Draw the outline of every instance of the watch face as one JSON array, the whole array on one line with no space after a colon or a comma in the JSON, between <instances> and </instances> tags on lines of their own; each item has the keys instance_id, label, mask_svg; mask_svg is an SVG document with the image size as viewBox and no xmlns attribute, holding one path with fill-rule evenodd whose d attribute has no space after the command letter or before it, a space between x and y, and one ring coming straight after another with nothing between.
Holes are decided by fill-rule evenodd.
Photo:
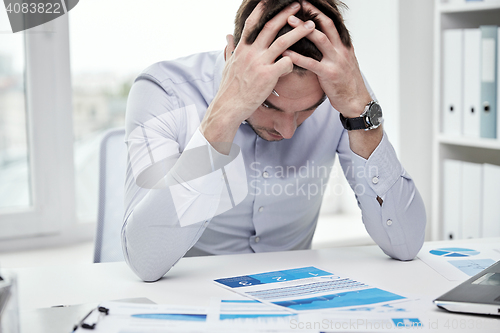
<instances>
[{"instance_id":1,"label":"watch face","mask_svg":"<svg viewBox=\"0 0 500 333\"><path fill-rule=\"evenodd\" d=\"M381 123L383 119L382 113L382 109L378 103L373 103L370 107L367 113L368 118L371 126L379 126Z\"/></svg>"}]
</instances>

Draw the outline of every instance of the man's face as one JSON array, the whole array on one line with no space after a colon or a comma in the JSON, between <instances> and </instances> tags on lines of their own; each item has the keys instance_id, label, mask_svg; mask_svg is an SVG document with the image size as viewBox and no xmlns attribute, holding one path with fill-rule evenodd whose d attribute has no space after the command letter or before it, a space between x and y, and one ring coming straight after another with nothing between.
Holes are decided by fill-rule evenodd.
<instances>
[{"instance_id":1,"label":"man's face","mask_svg":"<svg viewBox=\"0 0 500 333\"><path fill-rule=\"evenodd\" d=\"M279 94L279 97L271 94L264 103L270 107L262 105L247 119L247 122L262 139L269 141L278 141L284 139L290 139L293 135L295 131L314 111L324 99L324 93L320 86L316 75L309 71L299 74L293 72L285 76L280 78L274 90Z\"/></svg>"}]
</instances>

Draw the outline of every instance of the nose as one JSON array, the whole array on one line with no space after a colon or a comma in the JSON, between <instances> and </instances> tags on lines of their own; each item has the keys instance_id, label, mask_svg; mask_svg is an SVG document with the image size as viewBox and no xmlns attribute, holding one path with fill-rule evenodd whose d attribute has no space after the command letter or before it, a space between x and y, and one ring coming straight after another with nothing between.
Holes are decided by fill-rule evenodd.
<instances>
[{"instance_id":1,"label":"nose","mask_svg":"<svg viewBox=\"0 0 500 333\"><path fill-rule=\"evenodd\" d=\"M297 127L297 121L298 115L295 113L288 113L284 112L276 119L275 120L274 125L274 129L278 132L279 132L282 137L286 139L290 139L294 134L295 131Z\"/></svg>"}]
</instances>

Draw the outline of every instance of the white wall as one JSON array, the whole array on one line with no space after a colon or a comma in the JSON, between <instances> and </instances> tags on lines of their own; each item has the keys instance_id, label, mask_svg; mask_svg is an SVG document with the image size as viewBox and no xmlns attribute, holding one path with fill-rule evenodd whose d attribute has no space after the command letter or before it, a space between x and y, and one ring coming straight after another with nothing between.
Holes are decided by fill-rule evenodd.
<instances>
[{"instance_id":1,"label":"white wall","mask_svg":"<svg viewBox=\"0 0 500 333\"><path fill-rule=\"evenodd\" d=\"M432 145L433 133L432 129L433 109L433 74L434 30L434 0L401 0L399 20L400 32L400 66L399 70L400 80L400 123L401 133L400 137L401 147L400 158L407 171L413 178L425 203L427 214L427 239L430 240L431 223L436 223L440 221L431 221L432 185Z\"/></svg>"},{"instance_id":2,"label":"white wall","mask_svg":"<svg viewBox=\"0 0 500 333\"><path fill-rule=\"evenodd\" d=\"M399 0L344 0L349 9L344 15L347 28L350 30L354 46L360 67L374 91L383 109L385 121L384 128L397 152L400 152L399 112Z\"/></svg>"}]
</instances>

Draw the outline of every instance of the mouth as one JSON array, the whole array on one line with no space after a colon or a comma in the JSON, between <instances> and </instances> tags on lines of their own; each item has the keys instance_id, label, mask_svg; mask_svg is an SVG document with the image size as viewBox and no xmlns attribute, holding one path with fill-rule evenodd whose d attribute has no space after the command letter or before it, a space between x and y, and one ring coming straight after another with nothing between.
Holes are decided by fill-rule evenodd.
<instances>
[{"instance_id":1,"label":"mouth","mask_svg":"<svg viewBox=\"0 0 500 333\"><path fill-rule=\"evenodd\" d=\"M278 134L278 135L266 130L266 131L270 137L271 136L274 139L283 139L283 136L282 136Z\"/></svg>"}]
</instances>

